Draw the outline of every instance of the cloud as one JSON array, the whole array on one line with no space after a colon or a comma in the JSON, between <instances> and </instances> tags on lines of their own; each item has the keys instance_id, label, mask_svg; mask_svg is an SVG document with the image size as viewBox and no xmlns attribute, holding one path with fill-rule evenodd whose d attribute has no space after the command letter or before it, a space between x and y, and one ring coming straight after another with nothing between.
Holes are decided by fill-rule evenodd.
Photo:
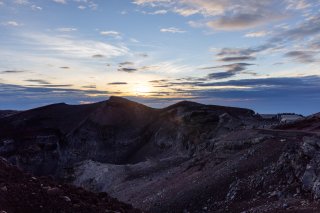
<instances>
[{"instance_id":1,"label":"cloud","mask_svg":"<svg viewBox=\"0 0 320 213\"><path fill-rule=\"evenodd\" d=\"M235 75L236 75L236 73L228 71L224 71L226 72L222 72L210 73L208 76L209 79L222 79L229 78Z\"/></svg>"},{"instance_id":2,"label":"cloud","mask_svg":"<svg viewBox=\"0 0 320 213\"><path fill-rule=\"evenodd\" d=\"M199 85L200 86L242 86L256 88L268 88L273 87L277 88L281 87L284 88L288 88L288 89L295 85L301 87L309 86L314 85L318 83L320 83L320 77L318 76L306 76L304 77L280 77L268 78L248 79L232 80L219 82L211 83L207 83Z\"/></svg>"},{"instance_id":3,"label":"cloud","mask_svg":"<svg viewBox=\"0 0 320 213\"><path fill-rule=\"evenodd\" d=\"M172 1L170 0L134 0L133 3L139 5L143 5L148 4L155 5L161 3L168 3Z\"/></svg>"},{"instance_id":4,"label":"cloud","mask_svg":"<svg viewBox=\"0 0 320 213\"><path fill-rule=\"evenodd\" d=\"M164 83L170 81L167 79L161 79L159 80L154 80L148 81L151 83Z\"/></svg>"},{"instance_id":5,"label":"cloud","mask_svg":"<svg viewBox=\"0 0 320 213\"><path fill-rule=\"evenodd\" d=\"M232 61L233 59L237 60L241 59L246 60L252 60L256 59L256 55L265 51L271 50L272 49L276 47L276 44L272 42L266 42L268 43L264 44L254 47L246 48L223 48L219 50L216 54L217 57L220 58L221 61L228 61L228 60Z\"/></svg>"},{"instance_id":6,"label":"cloud","mask_svg":"<svg viewBox=\"0 0 320 213\"><path fill-rule=\"evenodd\" d=\"M137 54L139 57L146 58L150 56L146 53L138 53L140 54Z\"/></svg>"},{"instance_id":7,"label":"cloud","mask_svg":"<svg viewBox=\"0 0 320 213\"><path fill-rule=\"evenodd\" d=\"M269 32L265 31L255 31L257 32L252 32L245 34L245 37L252 38L264 37L265 36L269 34Z\"/></svg>"},{"instance_id":8,"label":"cloud","mask_svg":"<svg viewBox=\"0 0 320 213\"><path fill-rule=\"evenodd\" d=\"M132 73L138 71L138 69L134 68L129 68L121 67L117 69L119 70L117 71L123 72Z\"/></svg>"},{"instance_id":9,"label":"cloud","mask_svg":"<svg viewBox=\"0 0 320 213\"><path fill-rule=\"evenodd\" d=\"M91 57L95 58L104 58L105 56L101 54L96 54Z\"/></svg>"},{"instance_id":10,"label":"cloud","mask_svg":"<svg viewBox=\"0 0 320 213\"><path fill-rule=\"evenodd\" d=\"M51 84L51 83L45 80L39 79L28 79L24 81L29 82L41 84L45 84L43 85L47 84Z\"/></svg>"},{"instance_id":11,"label":"cloud","mask_svg":"<svg viewBox=\"0 0 320 213\"><path fill-rule=\"evenodd\" d=\"M305 0L287 0L287 1L288 2L287 9L300 10L310 8L312 5Z\"/></svg>"},{"instance_id":12,"label":"cloud","mask_svg":"<svg viewBox=\"0 0 320 213\"><path fill-rule=\"evenodd\" d=\"M262 1L250 0L185 0L181 1L169 0L135 0L134 3L140 6L155 8L162 10L169 10L182 16L186 16L199 15L205 18L204 19L196 22L192 21L189 23L197 23L192 26L206 26L218 30L241 30L255 27L267 24L283 19L287 15L281 15L288 5L288 3L285 3L279 6L279 2L275 0L264 0Z\"/></svg>"},{"instance_id":13,"label":"cloud","mask_svg":"<svg viewBox=\"0 0 320 213\"><path fill-rule=\"evenodd\" d=\"M15 4L24 5L30 4L31 3L27 0L14 0L14 2Z\"/></svg>"},{"instance_id":14,"label":"cloud","mask_svg":"<svg viewBox=\"0 0 320 213\"><path fill-rule=\"evenodd\" d=\"M130 73L138 71L157 71L162 70L162 71L166 70L170 70L174 69L173 65L167 62L161 63L154 65L141 65L139 66L133 62L129 61L123 61L125 62L120 62L118 65L118 71L126 72Z\"/></svg>"},{"instance_id":15,"label":"cloud","mask_svg":"<svg viewBox=\"0 0 320 213\"><path fill-rule=\"evenodd\" d=\"M224 57L219 59L218 61L227 62L240 61L255 60L256 58L252 56L235 56L233 57Z\"/></svg>"},{"instance_id":16,"label":"cloud","mask_svg":"<svg viewBox=\"0 0 320 213\"><path fill-rule=\"evenodd\" d=\"M121 33L120 33L116 31L101 31L100 34L104 36L108 36L120 39L121 37Z\"/></svg>"},{"instance_id":17,"label":"cloud","mask_svg":"<svg viewBox=\"0 0 320 213\"><path fill-rule=\"evenodd\" d=\"M1 72L0 73L1 74L15 74L24 73L27 71L17 70L6 70Z\"/></svg>"},{"instance_id":18,"label":"cloud","mask_svg":"<svg viewBox=\"0 0 320 213\"><path fill-rule=\"evenodd\" d=\"M75 85L70 84L48 84L50 85L43 84L45 85L40 85L38 86L42 86L50 88L58 88L71 87Z\"/></svg>"},{"instance_id":19,"label":"cloud","mask_svg":"<svg viewBox=\"0 0 320 213\"><path fill-rule=\"evenodd\" d=\"M98 4L97 4L92 0L72 0L75 2L80 4L77 8L81 10L86 10L84 9L90 8L92 10L96 10L98 8Z\"/></svg>"},{"instance_id":20,"label":"cloud","mask_svg":"<svg viewBox=\"0 0 320 213\"><path fill-rule=\"evenodd\" d=\"M270 14L255 14L242 13L244 14L239 14L232 16L223 16L216 20L211 21L207 22L207 26L214 29L223 30L242 30L256 27L260 25L264 24L268 21L269 22L279 20L283 18L283 17L276 15L275 14L271 16Z\"/></svg>"},{"instance_id":21,"label":"cloud","mask_svg":"<svg viewBox=\"0 0 320 213\"><path fill-rule=\"evenodd\" d=\"M66 88L60 88L63 87L68 87L72 85L39 85L30 87L26 86L22 86L10 84L0 84L0 103L1 109L21 109L23 110L41 106L56 103L66 102L70 104L78 104L82 101L87 101L94 102L101 101L107 99L110 94L106 91L96 90L85 90Z\"/></svg>"},{"instance_id":22,"label":"cloud","mask_svg":"<svg viewBox=\"0 0 320 213\"><path fill-rule=\"evenodd\" d=\"M43 10L43 8L39 6L35 5L32 5L31 8L32 10L37 11L38 10L39 11Z\"/></svg>"},{"instance_id":23,"label":"cloud","mask_svg":"<svg viewBox=\"0 0 320 213\"><path fill-rule=\"evenodd\" d=\"M8 22L4 22L0 25L6 26L17 27L22 25L15 21L6 21Z\"/></svg>"},{"instance_id":24,"label":"cloud","mask_svg":"<svg viewBox=\"0 0 320 213\"><path fill-rule=\"evenodd\" d=\"M133 66L134 64L134 62L126 61L124 62L120 62L119 64L120 68L122 66Z\"/></svg>"},{"instance_id":25,"label":"cloud","mask_svg":"<svg viewBox=\"0 0 320 213\"><path fill-rule=\"evenodd\" d=\"M129 83L125 82L110 82L112 83L108 83L108 85L126 85Z\"/></svg>"},{"instance_id":26,"label":"cloud","mask_svg":"<svg viewBox=\"0 0 320 213\"><path fill-rule=\"evenodd\" d=\"M319 106L320 102L317 91L320 91L320 76L304 76L302 77L286 77L270 78L244 79L205 83L201 83L194 81L186 82L185 86L178 89L162 97L160 92L157 98L158 102L167 103L172 100L176 101L181 100L191 99L198 102L209 104L217 104L222 105L243 107L256 110L260 113L298 112L300 113L307 114L315 113L318 109L313 106ZM172 82L164 81L166 82L159 82L158 87L171 88L174 86Z\"/></svg>"},{"instance_id":27,"label":"cloud","mask_svg":"<svg viewBox=\"0 0 320 213\"><path fill-rule=\"evenodd\" d=\"M56 31L63 32L72 32L77 31L77 28L59 28L55 30L58 30Z\"/></svg>"},{"instance_id":28,"label":"cloud","mask_svg":"<svg viewBox=\"0 0 320 213\"><path fill-rule=\"evenodd\" d=\"M209 70L225 70L221 72L210 73L207 77L209 79L222 79L229 78L238 74L246 70L247 67L255 64L241 63L232 63L234 64L220 65L222 66L206 67L200 69Z\"/></svg>"},{"instance_id":29,"label":"cloud","mask_svg":"<svg viewBox=\"0 0 320 213\"><path fill-rule=\"evenodd\" d=\"M167 33L185 33L186 31L180 29L175 27L170 27L168 28L164 28L160 29L160 32Z\"/></svg>"},{"instance_id":30,"label":"cloud","mask_svg":"<svg viewBox=\"0 0 320 213\"><path fill-rule=\"evenodd\" d=\"M82 86L82 88L89 89L96 89L96 85L85 85L87 86Z\"/></svg>"},{"instance_id":31,"label":"cloud","mask_svg":"<svg viewBox=\"0 0 320 213\"><path fill-rule=\"evenodd\" d=\"M319 52L319 40L317 40L317 36L320 32L320 15L316 14L317 15L311 15L309 16L301 22L295 25L288 26L284 28L278 28L278 30L272 34L273 36L266 40L264 44L255 47L241 48L223 48L219 50L216 54L217 58L222 61L226 61L234 59L255 59L257 55L263 53L268 55L279 52L281 53L285 51L284 57L293 59L297 62L302 63L314 63L320 60L317 56L318 56ZM257 32L246 34L248 36L260 36L265 34L264 31L257 31ZM291 45L294 41L295 47Z\"/></svg>"},{"instance_id":32,"label":"cloud","mask_svg":"<svg viewBox=\"0 0 320 213\"><path fill-rule=\"evenodd\" d=\"M24 40L28 40L29 44L34 48L38 48L41 50L46 50L46 54L51 54L57 56L57 53L60 57L69 58L92 58L93 55L103 55L107 58L110 58L127 55L129 51L129 49L121 44L117 46L104 42L92 40L83 40L72 36L64 37L42 34L35 33L29 34L31 33L26 33L19 36Z\"/></svg>"},{"instance_id":33,"label":"cloud","mask_svg":"<svg viewBox=\"0 0 320 213\"><path fill-rule=\"evenodd\" d=\"M168 11L166 10L157 10L148 14L155 15L163 15L168 13Z\"/></svg>"},{"instance_id":34,"label":"cloud","mask_svg":"<svg viewBox=\"0 0 320 213\"><path fill-rule=\"evenodd\" d=\"M310 51L290 51L285 54L285 56L293 59L302 63L312 63L316 61L315 56L320 52Z\"/></svg>"},{"instance_id":35,"label":"cloud","mask_svg":"<svg viewBox=\"0 0 320 213\"><path fill-rule=\"evenodd\" d=\"M296 26L286 29L276 34L272 41L277 42L284 41L288 41L305 39L310 36L317 35L320 31L320 15L318 14L313 16L312 16Z\"/></svg>"},{"instance_id":36,"label":"cloud","mask_svg":"<svg viewBox=\"0 0 320 213\"><path fill-rule=\"evenodd\" d=\"M62 4L66 4L68 2L65 0L53 0L54 2Z\"/></svg>"}]
</instances>

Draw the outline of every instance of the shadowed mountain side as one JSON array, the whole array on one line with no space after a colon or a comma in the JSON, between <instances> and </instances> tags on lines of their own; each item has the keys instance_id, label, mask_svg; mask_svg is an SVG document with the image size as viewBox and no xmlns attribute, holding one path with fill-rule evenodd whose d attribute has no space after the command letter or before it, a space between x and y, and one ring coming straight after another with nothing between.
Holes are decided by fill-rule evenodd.
<instances>
[{"instance_id":1,"label":"shadowed mountain side","mask_svg":"<svg viewBox=\"0 0 320 213\"><path fill-rule=\"evenodd\" d=\"M320 196L319 177L320 141L319 135L314 131L319 125L318 115L290 124L279 126L274 129L266 128L279 124L277 120L264 119L252 110L239 108L207 105L184 101L162 109L155 109L118 97L111 97L109 100L93 104L75 106L63 104L57 104L17 113L0 119L0 154L18 167L35 175L50 175L57 179L83 187L96 192L107 192L112 196L146 211L157 212L279 212L291 210L295 212L316 212L319 206L316 201ZM300 122L299 126L307 126L302 132L295 127Z\"/></svg>"},{"instance_id":2,"label":"shadowed mountain side","mask_svg":"<svg viewBox=\"0 0 320 213\"><path fill-rule=\"evenodd\" d=\"M209 138L213 135L220 134L232 128L242 128L246 119L255 120L254 112L250 110L197 104L192 102L182 102L164 109L153 109L137 103L118 97L111 97L109 100L93 104L75 106L63 104L56 104L18 113L0 120L0 137L5 145L0 148L0 154L6 157L12 162L37 174L57 175L61 170L76 162L89 159L101 162L121 164L146 160L149 157L161 158L166 156L177 155L188 155L194 152L200 136Z\"/></svg>"}]
</instances>

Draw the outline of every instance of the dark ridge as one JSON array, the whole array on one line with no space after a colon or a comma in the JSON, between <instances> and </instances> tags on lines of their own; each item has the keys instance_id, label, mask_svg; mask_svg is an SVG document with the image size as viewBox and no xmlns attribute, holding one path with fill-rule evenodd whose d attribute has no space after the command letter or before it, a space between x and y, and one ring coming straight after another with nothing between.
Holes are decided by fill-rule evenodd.
<instances>
[{"instance_id":1,"label":"dark ridge","mask_svg":"<svg viewBox=\"0 0 320 213\"><path fill-rule=\"evenodd\" d=\"M206 105L202 104L196 102L188 101L184 100L169 106L163 109L170 109L178 107L193 107L204 106Z\"/></svg>"},{"instance_id":2,"label":"dark ridge","mask_svg":"<svg viewBox=\"0 0 320 213\"><path fill-rule=\"evenodd\" d=\"M122 97L115 96L111 96L106 102L107 105L111 104L111 105L115 104L117 105L131 107L135 108L135 107L147 109L151 109L155 110L154 108L147 106L143 104L137 103L139 102L132 101Z\"/></svg>"}]
</instances>

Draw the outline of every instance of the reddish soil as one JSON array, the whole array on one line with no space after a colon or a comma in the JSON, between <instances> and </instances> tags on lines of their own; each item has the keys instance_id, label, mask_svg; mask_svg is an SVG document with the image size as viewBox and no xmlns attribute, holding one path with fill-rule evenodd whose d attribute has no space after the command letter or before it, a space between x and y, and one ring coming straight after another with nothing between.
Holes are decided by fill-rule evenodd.
<instances>
[{"instance_id":1,"label":"reddish soil","mask_svg":"<svg viewBox=\"0 0 320 213\"><path fill-rule=\"evenodd\" d=\"M131 206L120 202L116 199L112 198L105 193L100 193L98 194L87 191L81 188L63 184L60 185L49 178L45 177L36 178L24 173L15 167L9 164L4 160L0 158L0 212L15 213L50 213L61 212L66 213L81 212L86 213L93 212L97 213L104 212L139 213L140 211Z\"/></svg>"}]
</instances>

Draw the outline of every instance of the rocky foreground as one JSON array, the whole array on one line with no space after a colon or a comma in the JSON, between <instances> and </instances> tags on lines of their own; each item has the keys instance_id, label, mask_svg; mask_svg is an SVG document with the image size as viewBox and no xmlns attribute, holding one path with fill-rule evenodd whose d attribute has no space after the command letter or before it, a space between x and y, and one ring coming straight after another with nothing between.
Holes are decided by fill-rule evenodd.
<instances>
[{"instance_id":1,"label":"rocky foreground","mask_svg":"<svg viewBox=\"0 0 320 213\"><path fill-rule=\"evenodd\" d=\"M54 213L62 212L67 213L81 212L85 213L89 212L106 213L106 212L113 213L117 212L126 213L137 213L141 212L131 206L118 201L118 200L110 197L105 193L96 194L77 187L71 186L64 184L58 184L51 179L46 177L35 177L29 174L25 174L17 168L9 164L6 160L0 159L0 212L3 213Z\"/></svg>"},{"instance_id":2,"label":"rocky foreground","mask_svg":"<svg viewBox=\"0 0 320 213\"><path fill-rule=\"evenodd\" d=\"M320 144L319 113L289 125L280 125L276 121L264 119L251 110L246 109L199 104L192 102L181 102L163 109L155 109L117 97L111 97L108 101L92 104L75 106L63 104L57 104L22 112L17 112L0 119L0 155L4 157L12 164L32 174L25 182L40 181L36 176L51 176L54 180L79 186L94 192L106 192L121 201L148 212L289 212L320 212ZM76 198L64 193L57 195L57 205L67 204L74 207ZM40 183L39 192L46 192L49 188L43 189ZM3 177L0 183L7 181L7 177ZM90 208L87 212L100 212ZM82 192L92 196L103 196ZM23 198L17 198L14 203Z\"/></svg>"}]
</instances>

